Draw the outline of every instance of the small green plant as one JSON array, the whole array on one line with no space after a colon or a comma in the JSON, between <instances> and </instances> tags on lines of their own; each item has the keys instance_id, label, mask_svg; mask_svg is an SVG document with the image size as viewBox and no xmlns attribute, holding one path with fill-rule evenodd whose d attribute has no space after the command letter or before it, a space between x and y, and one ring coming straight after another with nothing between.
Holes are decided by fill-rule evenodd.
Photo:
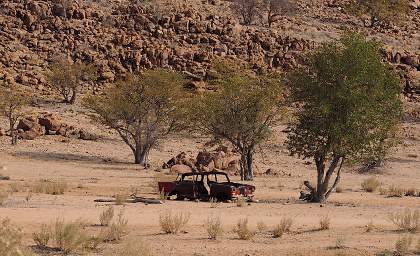
<instances>
[{"instance_id":1,"label":"small green plant","mask_svg":"<svg viewBox=\"0 0 420 256\"><path fill-rule=\"evenodd\" d=\"M398 229L403 231L415 233L419 231L420 231L420 210L417 209L412 211L409 209L407 209L403 212L397 213L393 213L389 214L388 218Z\"/></svg>"},{"instance_id":2,"label":"small green plant","mask_svg":"<svg viewBox=\"0 0 420 256\"><path fill-rule=\"evenodd\" d=\"M128 232L128 220L123 217L124 214L122 210L118 213L118 217L117 221L111 224L103 231L101 236L105 242L117 242L121 241L122 237Z\"/></svg>"},{"instance_id":3,"label":"small green plant","mask_svg":"<svg viewBox=\"0 0 420 256\"><path fill-rule=\"evenodd\" d=\"M182 212L173 215L171 211L167 211L159 215L160 216L159 221L162 231L168 234L176 234L183 230L189 221L190 217L190 213Z\"/></svg>"},{"instance_id":4,"label":"small green plant","mask_svg":"<svg viewBox=\"0 0 420 256\"><path fill-rule=\"evenodd\" d=\"M53 181L45 179L42 179L35 184L32 189L32 192L37 193L41 193L55 195L62 195L67 189L67 183L63 181Z\"/></svg>"},{"instance_id":5,"label":"small green plant","mask_svg":"<svg viewBox=\"0 0 420 256\"><path fill-rule=\"evenodd\" d=\"M110 205L109 204L108 208L101 213L99 218L101 227L102 226L108 226L112 220L112 219L114 216L114 208Z\"/></svg>"},{"instance_id":6,"label":"small green plant","mask_svg":"<svg viewBox=\"0 0 420 256\"><path fill-rule=\"evenodd\" d=\"M245 207L246 205L246 199L244 197L240 196L239 198L238 196L236 203L237 207Z\"/></svg>"},{"instance_id":7,"label":"small green plant","mask_svg":"<svg viewBox=\"0 0 420 256\"><path fill-rule=\"evenodd\" d=\"M257 228L260 234L261 233L262 233L266 231L267 230L267 226L266 225L263 221L259 221L258 223L257 221Z\"/></svg>"},{"instance_id":8,"label":"small green plant","mask_svg":"<svg viewBox=\"0 0 420 256\"><path fill-rule=\"evenodd\" d=\"M73 253L83 248L88 238L85 233L83 229L84 224L80 221L69 222L67 223L60 219L57 219L53 225L53 229L52 234L57 247L59 249L65 254Z\"/></svg>"},{"instance_id":9,"label":"small green plant","mask_svg":"<svg viewBox=\"0 0 420 256\"><path fill-rule=\"evenodd\" d=\"M321 218L319 224L320 222L320 230L326 230L330 229L330 224L331 220L329 216L330 215L326 215Z\"/></svg>"},{"instance_id":10,"label":"small green plant","mask_svg":"<svg viewBox=\"0 0 420 256\"><path fill-rule=\"evenodd\" d=\"M409 254L410 250L410 247L412 243L412 237L410 236L405 236L398 239L395 245L396 255L400 256L404 256Z\"/></svg>"},{"instance_id":11,"label":"small green plant","mask_svg":"<svg viewBox=\"0 0 420 256\"><path fill-rule=\"evenodd\" d=\"M371 177L369 178L364 180L361 184L362 189L367 192L374 192L381 186L381 182L375 177Z\"/></svg>"},{"instance_id":12,"label":"small green plant","mask_svg":"<svg viewBox=\"0 0 420 256\"><path fill-rule=\"evenodd\" d=\"M51 237L51 230L49 226L45 224L42 224L40 231L38 232L33 233L33 239L37 246L42 247L47 247L49 241Z\"/></svg>"},{"instance_id":13,"label":"small green plant","mask_svg":"<svg viewBox=\"0 0 420 256\"><path fill-rule=\"evenodd\" d=\"M233 231L238 235L239 239L244 240L249 240L253 237L255 236L255 232L251 231L248 226L248 219L246 218L242 219L240 219L237 224Z\"/></svg>"},{"instance_id":14,"label":"small green plant","mask_svg":"<svg viewBox=\"0 0 420 256\"><path fill-rule=\"evenodd\" d=\"M209 238L215 240L223 235L224 231L223 230L221 221L220 217L209 217L206 222L207 232L209 236Z\"/></svg>"},{"instance_id":15,"label":"small green plant","mask_svg":"<svg viewBox=\"0 0 420 256\"><path fill-rule=\"evenodd\" d=\"M289 217L283 217L280 222L280 223L276 225L273 231L273 237L276 238L282 237L283 234L290 231L291 227L293 223L293 219Z\"/></svg>"}]
</instances>

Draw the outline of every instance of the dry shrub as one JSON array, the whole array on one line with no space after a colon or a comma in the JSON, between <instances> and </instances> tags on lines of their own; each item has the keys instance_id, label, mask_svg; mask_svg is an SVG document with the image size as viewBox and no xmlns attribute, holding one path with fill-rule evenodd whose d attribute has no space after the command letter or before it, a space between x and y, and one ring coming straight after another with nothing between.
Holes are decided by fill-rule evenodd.
<instances>
[{"instance_id":1,"label":"dry shrub","mask_svg":"<svg viewBox=\"0 0 420 256\"><path fill-rule=\"evenodd\" d=\"M107 226L109 225L111 221L114 216L114 208L110 205L109 204L108 208L101 213L99 218L101 227L102 226Z\"/></svg>"},{"instance_id":2,"label":"dry shrub","mask_svg":"<svg viewBox=\"0 0 420 256\"><path fill-rule=\"evenodd\" d=\"M49 241L51 237L51 230L49 226L45 224L44 223L41 227L41 230L38 232L33 233L33 239L37 246L42 247L47 247Z\"/></svg>"},{"instance_id":3,"label":"dry shrub","mask_svg":"<svg viewBox=\"0 0 420 256\"><path fill-rule=\"evenodd\" d=\"M136 241L131 241L127 242L120 248L116 248L107 250L104 254L106 256L151 256L152 254L150 249L143 241L135 240Z\"/></svg>"},{"instance_id":4,"label":"dry shrub","mask_svg":"<svg viewBox=\"0 0 420 256\"><path fill-rule=\"evenodd\" d=\"M415 233L419 231L420 231L420 210L417 209L412 211L410 209L406 209L404 212L398 213L394 213L389 215L389 219L392 223L398 227L398 229L403 231Z\"/></svg>"},{"instance_id":5,"label":"dry shrub","mask_svg":"<svg viewBox=\"0 0 420 256\"><path fill-rule=\"evenodd\" d=\"M262 232L266 231L267 227L265 223L263 221L259 221L258 223L257 221L257 228L259 232L260 233L264 233Z\"/></svg>"},{"instance_id":6,"label":"dry shrub","mask_svg":"<svg viewBox=\"0 0 420 256\"><path fill-rule=\"evenodd\" d=\"M123 217L123 211L121 210L118 215L118 217L117 221L112 223L106 229L102 230L102 232L101 236L104 242L117 242L121 241L122 237L128 232L128 220Z\"/></svg>"},{"instance_id":7,"label":"dry shrub","mask_svg":"<svg viewBox=\"0 0 420 256\"><path fill-rule=\"evenodd\" d=\"M246 218L244 219L240 219L237 224L233 231L238 234L239 239L244 240L248 240L254 237L255 233L248 228L248 219Z\"/></svg>"},{"instance_id":8,"label":"dry shrub","mask_svg":"<svg viewBox=\"0 0 420 256\"><path fill-rule=\"evenodd\" d=\"M375 177L371 177L369 178L364 180L361 184L362 189L367 192L374 192L381 186L381 182Z\"/></svg>"},{"instance_id":9,"label":"dry shrub","mask_svg":"<svg viewBox=\"0 0 420 256\"><path fill-rule=\"evenodd\" d=\"M162 231L168 234L176 234L181 231L183 231L184 228L187 224L190 218L190 213L185 212L181 212L173 215L171 211L167 211L161 214L160 213L159 221Z\"/></svg>"},{"instance_id":10,"label":"dry shrub","mask_svg":"<svg viewBox=\"0 0 420 256\"><path fill-rule=\"evenodd\" d=\"M246 205L246 199L244 197L240 196L239 198L238 196L236 203L237 207L245 207Z\"/></svg>"},{"instance_id":11,"label":"dry shrub","mask_svg":"<svg viewBox=\"0 0 420 256\"><path fill-rule=\"evenodd\" d=\"M222 236L224 232L222 226L221 220L220 217L209 217L207 220L206 224L207 228L207 232L209 236L210 239L216 240L217 238Z\"/></svg>"},{"instance_id":12,"label":"dry shrub","mask_svg":"<svg viewBox=\"0 0 420 256\"><path fill-rule=\"evenodd\" d=\"M29 188L26 192L25 198L26 202L29 202L33 195L33 193Z\"/></svg>"},{"instance_id":13,"label":"dry shrub","mask_svg":"<svg viewBox=\"0 0 420 256\"><path fill-rule=\"evenodd\" d=\"M4 205L4 204L7 200L9 196L9 193L6 191L4 191L0 190L0 206Z\"/></svg>"},{"instance_id":14,"label":"dry shrub","mask_svg":"<svg viewBox=\"0 0 420 256\"><path fill-rule=\"evenodd\" d=\"M330 229L330 224L331 220L329 216L330 215L325 215L327 216L322 217L319 222L320 224L320 230L326 230Z\"/></svg>"},{"instance_id":15,"label":"dry shrub","mask_svg":"<svg viewBox=\"0 0 420 256\"><path fill-rule=\"evenodd\" d=\"M159 192L159 199L163 202L165 202L168 196L168 193L165 193L163 189L162 191Z\"/></svg>"},{"instance_id":16,"label":"dry shrub","mask_svg":"<svg viewBox=\"0 0 420 256\"><path fill-rule=\"evenodd\" d=\"M402 188L394 185L393 185L389 186L389 187L387 191L387 196L392 197L403 197L405 194L405 189Z\"/></svg>"},{"instance_id":17,"label":"dry shrub","mask_svg":"<svg viewBox=\"0 0 420 256\"><path fill-rule=\"evenodd\" d=\"M23 185L17 182L15 182L10 184L9 184L11 192L15 193L18 192L22 191L23 189Z\"/></svg>"},{"instance_id":18,"label":"dry shrub","mask_svg":"<svg viewBox=\"0 0 420 256\"><path fill-rule=\"evenodd\" d=\"M276 225L273 231L273 236L274 238L278 238L282 236L284 233L289 232L293 223L293 219L289 217L283 217L280 222L280 223Z\"/></svg>"},{"instance_id":19,"label":"dry shrub","mask_svg":"<svg viewBox=\"0 0 420 256\"><path fill-rule=\"evenodd\" d=\"M83 229L84 223L80 221L69 222L67 223L60 219L57 219L53 225L52 235L56 244L57 248L61 250L65 254L72 253L82 249L88 240L88 238Z\"/></svg>"},{"instance_id":20,"label":"dry shrub","mask_svg":"<svg viewBox=\"0 0 420 256\"><path fill-rule=\"evenodd\" d=\"M28 256L33 254L23 248L21 244L22 238L22 233L20 229L12 225L9 219L0 219L0 255L5 256Z\"/></svg>"},{"instance_id":21,"label":"dry shrub","mask_svg":"<svg viewBox=\"0 0 420 256\"><path fill-rule=\"evenodd\" d=\"M115 204L118 205L123 205L127 200L127 195L122 194L119 194L115 195Z\"/></svg>"},{"instance_id":22,"label":"dry shrub","mask_svg":"<svg viewBox=\"0 0 420 256\"><path fill-rule=\"evenodd\" d=\"M67 183L63 181L53 181L45 179L39 181L33 186L32 191L35 193L41 193L55 195L59 195L64 194L64 193L67 189Z\"/></svg>"},{"instance_id":23,"label":"dry shrub","mask_svg":"<svg viewBox=\"0 0 420 256\"><path fill-rule=\"evenodd\" d=\"M210 201L210 208L216 208L218 207L220 203L218 202L216 198L210 198L209 203Z\"/></svg>"},{"instance_id":24,"label":"dry shrub","mask_svg":"<svg viewBox=\"0 0 420 256\"><path fill-rule=\"evenodd\" d=\"M405 236L398 239L395 245L396 254L397 256L401 256L408 255L410 251L410 247L412 243L412 237L408 236Z\"/></svg>"}]
</instances>

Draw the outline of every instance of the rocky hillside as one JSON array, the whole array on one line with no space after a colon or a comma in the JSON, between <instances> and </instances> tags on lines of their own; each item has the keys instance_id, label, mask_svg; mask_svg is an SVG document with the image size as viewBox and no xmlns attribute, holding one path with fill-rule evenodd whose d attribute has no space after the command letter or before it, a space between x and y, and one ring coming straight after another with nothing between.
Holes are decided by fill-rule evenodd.
<instances>
[{"instance_id":1,"label":"rocky hillside","mask_svg":"<svg viewBox=\"0 0 420 256\"><path fill-rule=\"evenodd\" d=\"M60 1L14 0L0 0L0 77L9 82L16 82L40 90L48 90L45 74L50 63L59 56L63 56L73 61L93 62L98 66L100 73L99 80L91 89L96 90L103 84L109 83L128 72L134 72L144 68L167 67L182 71L191 76L196 81L195 86L200 86L207 75L211 61L216 57L228 57L237 58L251 62L256 69L263 68L280 69L284 71L291 70L302 62L303 54L321 43L338 37L343 28L360 31L380 40L385 44L384 59L395 64L396 68L407 71L405 91L409 94L420 95L420 31L420 11L417 1L414 1L408 21L399 27L385 30L365 28L359 20L347 14L339 1L323 1L319 0L299 1L297 14L280 20L276 27L269 29L258 23L251 26L242 26L238 20L230 11L229 2L191 0L187 2L165 3L159 2L147 4L120 0L76 1L66 8Z\"/></svg>"}]
</instances>

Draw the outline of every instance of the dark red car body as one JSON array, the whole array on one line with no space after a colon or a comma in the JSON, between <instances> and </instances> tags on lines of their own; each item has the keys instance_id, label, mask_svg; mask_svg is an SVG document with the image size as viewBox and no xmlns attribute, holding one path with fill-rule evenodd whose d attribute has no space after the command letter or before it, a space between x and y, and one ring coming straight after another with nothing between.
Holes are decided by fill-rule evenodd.
<instances>
[{"instance_id":1,"label":"dark red car body","mask_svg":"<svg viewBox=\"0 0 420 256\"><path fill-rule=\"evenodd\" d=\"M169 197L175 195L179 201L185 198L192 199L208 200L213 197L219 201L233 200L242 197L252 198L255 187L251 185L237 183L231 182L227 174L223 172L214 172L202 173L192 172L190 173L180 174L174 182L158 182L159 191L163 192Z\"/></svg>"}]
</instances>

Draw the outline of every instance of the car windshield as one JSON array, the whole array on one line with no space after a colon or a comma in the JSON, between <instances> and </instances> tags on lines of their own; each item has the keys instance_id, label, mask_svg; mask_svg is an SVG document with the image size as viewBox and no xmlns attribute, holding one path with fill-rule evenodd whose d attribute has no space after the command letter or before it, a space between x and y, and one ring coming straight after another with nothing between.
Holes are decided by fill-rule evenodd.
<instances>
[{"instance_id":1,"label":"car windshield","mask_svg":"<svg viewBox=\"0 0 420 256\"><path fill-rule=\"evenodd\" d=\"M221 174L219 174L215 177L217 178L217 182L222 183L229 182L228 177L227 179L227 175Z\"/></svg>"}]
</instances>

